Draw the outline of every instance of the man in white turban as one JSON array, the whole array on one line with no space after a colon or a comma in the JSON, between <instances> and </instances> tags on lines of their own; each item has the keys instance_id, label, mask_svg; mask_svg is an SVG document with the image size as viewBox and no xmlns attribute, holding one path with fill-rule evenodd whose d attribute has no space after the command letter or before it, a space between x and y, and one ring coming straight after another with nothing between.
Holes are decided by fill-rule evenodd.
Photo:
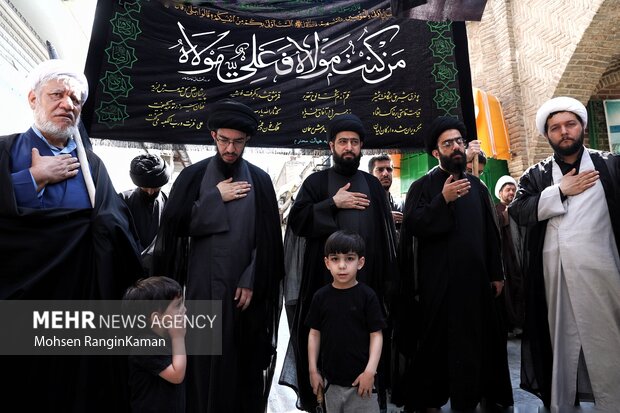
<instances>
[{"instance_id":1,"label":"man in white turban","mask_svg":"<svg viewBox=\"0 0 620 413\"><path fill-rule=\"evenodd\" d=\"M509 174L500 177L496 183L494 193L500 202L496 204L495 208L498 218L502 240L501 250L506 279L503 293L505 326L508 332L508 337L519 336L522 332L524 313L524 298L523 294L524 280L524 272L522 271L521 234L522 229L508 216L508 207L514 198L518 184Z\"/></svg>"},{"instance_id":2,"label":"man in white turban","mask_svg":"<svg viewBox=\"0 0 620 413\"><path fill-rule=\"evenodd\" d=\"M618 248L620 240L620 158L614 154L583 148L584 130L587 124L587 111L583 104L571 97L557 97L541 105L536 117L537 126L554 150L553 155L528 169L521 177L516 195L509 207L509 213L519 225L528 226L528 289L526 293L526 314L522 347L522 386L540 397L552 412L572 411L579 401L594 401L598 410L606 412L616 411L620 405L620 356L620 261Z\"/></svg>"},{"instance_id":3,"label":"man in white turban","mask_svg":"<svg viewBox=\"0 0 620 413\"><path fill-rule=\"evenodd\" d=\"M0 300L42 300L59 301L113 299L120 300L124 291L142 272L138 252L138 241L128 208L118 196L101 159L91 150L78 148L78 124L81 111L88 94L88 86L85 76L63 60L50 60L39 64L29 75L28 103L33 112L34 124L25 132L0 137L0 250L2 254L2 275L0 279ZM16 357L3 361L13 375L4 388L5 394L17 394L26 387L38 390L30 397L20 398L20 410L77 412L94 411L121 411L127 403L124 387L126 359L111 357L87 355ZM91 194L87 181L93 184ZM37 356L35 352L25 354Z\"/></svg>"}]
</instances>

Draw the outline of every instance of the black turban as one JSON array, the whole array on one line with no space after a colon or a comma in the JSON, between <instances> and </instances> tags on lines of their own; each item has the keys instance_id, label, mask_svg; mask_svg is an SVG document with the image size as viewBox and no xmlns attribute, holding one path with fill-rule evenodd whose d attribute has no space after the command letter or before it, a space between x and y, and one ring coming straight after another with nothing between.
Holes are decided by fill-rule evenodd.
<instances>
[{"instance_id":1,"label":"black turban","mask_svg":"<svg viewBox=\"0 0 620 413\"><path fill-rule=\"evenodd\" d=\"M207 126L209 130L214 131L220 128L227 128L241 131L245 133L249 136L253 136L256 132L258 127L259 119L253 110L247 106L232 99L224 99L214 103L211 107L208 116Z\"/></svg>"},{"instance_id":2,"label":"black turban","mask_svg":"<svg viewBox=\"0 0 620 413\"><path fill-rule=\"evenodd\" d=\"M442 116L435 119L430 125L425 138L425 145L427 153L432 156L432 151L437 148L437 142L440 135L447 130L454 129L459 131L464 140L466 139L466 128L463 122L454 117L448 116Z\"/></svg>"},{"instance_id":3,"label":"black turban","mask_svg":"<svg viewBox=\"0 0 620 413\"><path fill-rule=\"evenodd\" d=\"M329 141L333 141L335 137L339 132L346 131L351 131L356 132L359 136L360 140L363 141L365 137L365 131L364 126L360 118L355 115L351 114L343 114L335 117L327 126L327 137Z\"/></svg>"},{"instance_id":4,"label":"black turban","mask_svg":"<svg viewBox=\"0 0 620 413\"><path fill-rule=\"evenodd\" d=\"M130 176L135 185L142 188L159 188L165 185L169 180L170 176L170 172L164 160L159 156L152 154L143 154L134 158L130 164Z\"/></svg>"}]
</instances>

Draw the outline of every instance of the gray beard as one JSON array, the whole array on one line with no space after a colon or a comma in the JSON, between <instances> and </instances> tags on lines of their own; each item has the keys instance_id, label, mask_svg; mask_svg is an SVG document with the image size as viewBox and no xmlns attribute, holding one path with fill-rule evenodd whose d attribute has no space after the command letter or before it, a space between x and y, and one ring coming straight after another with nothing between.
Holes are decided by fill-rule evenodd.
<instances>
[{"instance_id":1,"label":"gray beard","mask_svg":"<svg viewBox=\"0 0 620 413\"><path fill-rule=\"evenodd\" d=\"M76 125L72 125L64 127L59 126L46 118L39 106L37 106L34 111L35 122L35 126L39 129L44 136L48 135L57 139L67 140L69 138L76 135L77 129L77 122L79 122L79 116L77 120Z\"/></svg>"}]
</instances>

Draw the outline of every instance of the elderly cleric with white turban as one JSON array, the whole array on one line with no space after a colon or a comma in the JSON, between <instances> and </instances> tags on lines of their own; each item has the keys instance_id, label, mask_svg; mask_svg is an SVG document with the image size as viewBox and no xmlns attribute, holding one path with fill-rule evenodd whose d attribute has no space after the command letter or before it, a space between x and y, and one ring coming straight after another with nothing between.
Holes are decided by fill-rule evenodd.
<instances>
[{"instance_id":1,"label":"elderly cleric with white turban","mask_svg":"<svg viewBox=\"0 0 620 413\"><path fill-rule=\"evenodd\" d=\"M87 167L90 159L81 148L78 130L78 125L83 105L88 95L88 83L86 77L68 61L57 59L42 62L34 68L27 77L28 91L27 97L28 103L33 112L34 121L32 127L25 133L20 135L12 145L11 150L14 190L17 204L21 207L38 208L62 207L71 208L91 208L94 203L94 185L90 173L95 169Z\"/></svg>"},{"instance_id":2,"label":"elderly cleric with white turban","mask_svg":"<svg viewBox=\"0 0 620 413\"><path fill-rule=\"evenodd\" d=\"M584 147L584 132L588 121L587 110L583 104L571 97L556 97L543 104L536 115L536 127L547 139L554 151L553 155L531 167L520 178L517 194L508 208L510 216L522 227L527 228L528 256L525 320L522 347L522 370L530 373L522 376L522 387L538 395L551 411L572 411L584 394L588 402L594 398L599 411L617 411L620 401L620 352L616 351L620 338L620 229L620 156Z\"/></svg>"},{"instance_id":3,"label":"elderly cleric with white turban","mask_svg":"<svg viewBox=\"0 0 620 413\"><path fill-rule=\"evenodd\" d=\"M51 59L43 62L34 68L29 74L27 78L27 83L31 90L36 91L42 84L51 79L62 79L66 82L72 84L74 90L79 94L80 101L83 105L87 98L89 93L89 88L87 80L84 74L80 71L70 62L60 59Z\"/></svg>"},{"instance_id":4,"label":"elderly cleric with white turban","mask_svg":"<svg viewBox=\"0 0 620 413\"><path fill-rule=\"evenodd\" d=\"M33 116L32 126L23 132L0 137L0 179L2 190L0 201L0 250L2 254L2 276L0 280L0 300L39 300L48 302L106 300L120 300L125 289L143 273L139 257L139 244L129 210L117 194L102 160L90 149L80 146L78 140L78 124L83 105L88 95L88 83L83 73L68 62L61 60L48 60L34 67L28 77L27 101ZM85 354L79 357L12 357L3 361L12 374L12 379L4 384L7 394L20 394L31 385L39 390L36 395L19 401L23 411L92 411L123 411L129 404L126 390L126 360L112 357L102 358ZM73 388L87 382L77 395ZM6 116L14 116L13 110Z\"/></svg>"}]
</instances>

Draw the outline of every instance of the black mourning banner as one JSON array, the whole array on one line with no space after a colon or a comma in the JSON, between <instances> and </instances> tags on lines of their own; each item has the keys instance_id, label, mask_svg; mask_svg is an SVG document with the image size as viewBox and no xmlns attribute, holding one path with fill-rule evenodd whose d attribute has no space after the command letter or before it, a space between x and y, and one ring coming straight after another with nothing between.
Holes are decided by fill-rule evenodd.
<instances>
[{"instance_id":1,"label":"black mourning banner","mask_svg":"<svg viewBox=\"0 0 620 413\"><path fill-rule=\"evenodd\" d=\"M309 0L285 1L184 2L106 0L98 3L86 70L92 92L82 114L91 138L181 144L212 144L206 125L209 105L222 98L234 98L253 108L260 116L259 132L249 145L264 147L326 149L326 124L338 114L354 113L363 120L368 131L364 148L411 149L423 147L423 130L436 116L451 115L462 118L459 78L459 63L455 57L454 31L450 22L439 23L391 17L390 1L341 1Z\"/></svg>"}]
</instances>

